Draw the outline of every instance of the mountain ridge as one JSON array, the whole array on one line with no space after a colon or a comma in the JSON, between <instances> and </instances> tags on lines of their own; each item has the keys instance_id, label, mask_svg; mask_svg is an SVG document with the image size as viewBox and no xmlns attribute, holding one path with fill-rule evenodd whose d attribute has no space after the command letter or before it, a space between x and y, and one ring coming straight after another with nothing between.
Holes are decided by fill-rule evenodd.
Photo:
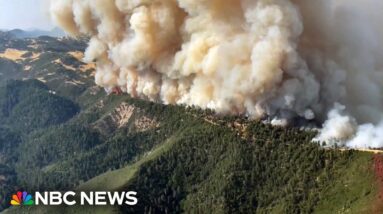
<instances>
[{"instance_id":1,"label":"mountain ridge","mask_svg":"<svg viewBox=\"0 0 383 214\"><path fill-rule=\"evenodd\" d=\"M66 35L61 29L56 27L51 30L43 30L37 29L25 30L19 29L5 30L1 30L0 28L0 35L3 34L8 34L10 37L20 39L33 38L37 38L42 36L57 37L62 37Z\"/></svg>"}]
</instances>

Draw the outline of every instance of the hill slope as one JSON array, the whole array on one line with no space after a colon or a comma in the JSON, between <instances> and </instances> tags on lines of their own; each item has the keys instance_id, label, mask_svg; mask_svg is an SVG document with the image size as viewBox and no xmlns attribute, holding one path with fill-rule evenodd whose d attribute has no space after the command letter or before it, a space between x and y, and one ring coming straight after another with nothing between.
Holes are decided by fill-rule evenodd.
<instances>
[{"instance_id":1,"label":"hill slope","mask_svg":"<svg viewBox=\"0 0 383 214\"><path fill-rule=\"evenodd\" d=\"M134 207L109 208L112 212L146 213L187 212L247 213L251 211L259 213L322 213L349 210L354 213L370 213L373 199L377 196L372 167L372 154L352 151L327 150L309 142L313 134L292 129L275 128L256 122L246 122L246 137L239 135L239 130L231 126L240 120L235 118L216 119L213 123L206 121L206 117L213 118L205 113L190 109L186 110L180 107L164 106L125 98L123 102L141 110L130 116L124 131L118 130L105 144L101 135L96 145L90 145L87 149L62 147L62 142L50 141L50 150L64 152L76 151L79 153L66 160L66 155L54 158L49 162L36 167L36 173L27 172L26 176L39 175L44 182L37 185L44 189L61 189L126 191L133 190L139 192L139 205ZM160 125L152 130L141 132L132 126L141 115L148 117L157 116L156 120ZM96 208L73 207L67 208L47 207L37 207L36 213L65 211L69 213L91 213ZM23 186L33 187L35 184L30 179ZM33 158L34 151L30 149L30 154ZM82 181L95 177L83 184ZM102 212L106 211L108 207L103 207ZM73 123L81 117L71 120ZM81 184L75 188L76 183Z\"/></svg>"},{"instance_id":2,"label":"hill slope","mask_svg":"<svg viewBox=\"0 0 383 214\"><path fill-rule=\"evenodd\" d=\"M94 66L81 62L81 53L84 47L83 41L47 37L21 40L3 37L0 47L4 54L0 58L0 72L5 78L0 79L0 123L0 163L1 209L8 207L11 193L21 188L28 191L71 190L138 191L139 204L134 207L25 207L7 209L4 213L109 213L325 213L379 213L383 210L375 205L379 194L374 171L374 155L366 152L333 150L325 149L310 141L316 133L290 128L273 127L258 121L249 121L240 117L217 116L214 112L179 106L169 106L133 99L128 96L107 96L104 91L93 84L92 75Z\"/></svg>"}]
</instances>

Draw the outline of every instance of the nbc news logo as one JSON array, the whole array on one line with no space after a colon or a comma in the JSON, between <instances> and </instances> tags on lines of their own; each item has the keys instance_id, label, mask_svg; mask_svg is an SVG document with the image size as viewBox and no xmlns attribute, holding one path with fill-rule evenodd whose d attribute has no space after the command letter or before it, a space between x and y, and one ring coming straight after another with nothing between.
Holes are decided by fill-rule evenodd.
<instances>
[{"instance_id":1,"label":"nbc news logo","mask_svg":"<svg viewBox=\"0 0 383 214\"><path fill-rule=\"evenodd\" d=\"M132 191L128 192L105 192L101 191L95 192L82 192L78 193L70 191L66 192L60 192L56 191L39 193L41 192L35 192L34 197L26 191L19 191L11 197L10 205L15 206L47 205L59 205L64 204L69 206L80 205L100 206L107 205L126 205L133 206L138 204L137 193Z\"/></svg>"}]
</instances>

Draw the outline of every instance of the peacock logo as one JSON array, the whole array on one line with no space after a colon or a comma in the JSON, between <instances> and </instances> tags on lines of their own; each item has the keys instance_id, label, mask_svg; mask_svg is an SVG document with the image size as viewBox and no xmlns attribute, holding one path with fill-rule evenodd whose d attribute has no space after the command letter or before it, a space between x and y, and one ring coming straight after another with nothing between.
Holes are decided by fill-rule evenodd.
<instances>
[{"instance_id":1,"label":"peacock logo","mask_svg":"<svg viewBox=\"0 0 383 214\"><path fill-rule=\"evenodd\" d=\"M34 205L35 203L32 197L33 196L29 194L25 191L21 192L22 191L18 191L17 193L12 195L12 199L10 203L13 206L22 206L20 205L27 206Z\"/></svg>"}]
</instances>

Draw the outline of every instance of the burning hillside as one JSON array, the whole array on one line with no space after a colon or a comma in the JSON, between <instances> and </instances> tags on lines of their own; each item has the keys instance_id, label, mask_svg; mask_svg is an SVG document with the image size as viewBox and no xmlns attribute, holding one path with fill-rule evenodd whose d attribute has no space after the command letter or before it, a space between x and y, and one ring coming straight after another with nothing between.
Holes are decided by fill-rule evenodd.
<instances>
[{"instance_id":1,"label":"burning hillside","mask_svg":"<svg viewBox=\"0 0 383 214\"><path fill-rule=\"evenodd\" d=\"M383 147L383 95L382 91L383 77L383 65L381 59L383 55L383 33L381 24L383 3L376 0L337 1L333 0L314 1L298 0L227 0L224 4L219 0L75 0L51 0L51 14L57 24L73 35L85 34L92 37L85 55L85 60L97 62L96 83L108 90L118 87L135 97L140 97L169 104L184 104L210 108L222 113L247 114L254 118L269 116L277 124L285 124L297 117L323 122L324 126L316 140L332 142L338 140L348 147Z\"/></svg>"}]
</instances>

